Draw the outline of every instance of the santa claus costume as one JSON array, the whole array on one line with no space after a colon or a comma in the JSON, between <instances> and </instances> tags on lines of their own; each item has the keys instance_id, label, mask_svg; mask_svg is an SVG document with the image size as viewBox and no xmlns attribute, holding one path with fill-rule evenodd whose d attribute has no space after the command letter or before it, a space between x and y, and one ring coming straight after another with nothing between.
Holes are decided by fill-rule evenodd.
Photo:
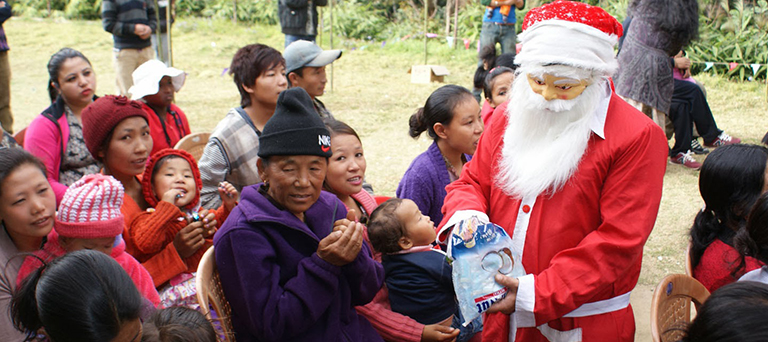
<instances>
[{"instance_id":1,"label":"santa claus costume","mask_svg":"<svg viewBox=\"0 0 768 342\"><path fill-rule=\"evenodd\" d=\"M622 32L621 25L602 9L577 2L559 1L529 11L523 24L522 49L515 60L521 67L507 103L501 106L500 116L481 138L473 161L466 165L459 179L447 187L441 237L456 223L473 216L500 225L512 236L515 249L522 253L522 264L527 274L519 279L513 314L492 313L485 316L483 341L634 341L635 324L629 297L640 274L643 247L653 227L659 207L668 146L661 128L615 94L609 77L617 68L612 49ZM552 88L561 95L552 96Z\"/></svg>"}]
</instances>

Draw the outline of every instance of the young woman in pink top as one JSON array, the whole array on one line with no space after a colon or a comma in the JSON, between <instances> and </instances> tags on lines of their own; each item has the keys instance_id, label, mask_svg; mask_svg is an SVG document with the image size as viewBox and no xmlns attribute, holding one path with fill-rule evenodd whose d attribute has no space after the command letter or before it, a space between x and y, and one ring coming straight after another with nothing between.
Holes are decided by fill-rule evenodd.
<instances>
[{"instance_id":1,"label":"young woman in pink top","mask_svg":"<svg viewBox=\"0 0 768 342\"><path fill-rule=\"evenodd\" d=\"M91 156L84 142L81 119L81 111L95 99L96 81L95 73L88 59L79 51L69 48L63 48L51 56L47 67L50 77L48 87L51 105L32 121L26 130L24 147L43 162L58 205L67 187L85 175L99 172L101 165Z\"/></svg>"}]
</instances>

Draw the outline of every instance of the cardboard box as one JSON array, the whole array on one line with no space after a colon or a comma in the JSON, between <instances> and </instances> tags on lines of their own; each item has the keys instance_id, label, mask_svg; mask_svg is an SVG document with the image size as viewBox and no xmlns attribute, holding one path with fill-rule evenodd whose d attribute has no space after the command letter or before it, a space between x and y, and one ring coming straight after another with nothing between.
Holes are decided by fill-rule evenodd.
<instances>
[{"instance_id":1,"label":"cardboard box","mask_svg":"<svg viewBox=\"0 0 768 342\"><path fill-rule=\"evenodd\" d=\"M413 65L408 71L411 75L411 82L416 83L427 84L431 82L444 82L444 76L449 75L448 69L443 66L435 65Z\"/></svg>"}]
</instances>

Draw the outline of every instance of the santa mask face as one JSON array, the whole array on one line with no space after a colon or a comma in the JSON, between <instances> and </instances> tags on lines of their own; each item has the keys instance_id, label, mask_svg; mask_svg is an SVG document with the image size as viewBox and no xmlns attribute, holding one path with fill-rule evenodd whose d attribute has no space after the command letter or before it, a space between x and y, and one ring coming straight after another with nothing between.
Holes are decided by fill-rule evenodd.
<instances>
[{"instance_id":1,"label":"santa mask face","mask_svg":"<svg viewBox=\"0 0 768 342\"><path fill-rule=\"evenodd\" d=\"M586 80L579 80L568 77L559 77L548 74L546 74L540 77L528 74L528 81L533 92L542 96L545 100L549 101L557 99L562 100L571 100L577 97L583 92L587 85Z\"/></svg>"},{"instance_id":2,"label":"santa mask face","mask_svg":"<svg viewBox=\"0 0 768 342\"><path fill-rule=\"evenodd\" d=\"M591 133L590 123L595 113L595 108L606 93L605 87L600 76L584 70L568 66L546 66L520 67L521 76L514 81L509 97L507 112L509 118L496 182L509 196L522 197L535 196L546 191L555 192L562 188L575 172L580 160L586 149ZM555 92L561 95L548 100L544 93ZM579 94L572 93L576 87Z\"/></svg>"}]
</instances>

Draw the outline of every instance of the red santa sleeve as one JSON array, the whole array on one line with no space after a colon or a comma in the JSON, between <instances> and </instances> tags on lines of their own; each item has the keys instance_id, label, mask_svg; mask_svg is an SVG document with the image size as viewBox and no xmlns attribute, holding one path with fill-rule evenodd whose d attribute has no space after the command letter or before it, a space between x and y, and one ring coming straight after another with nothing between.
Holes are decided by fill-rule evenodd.
<instances>
[{"instance_id":1,"label":"red santa sleeve","mask_svg":"<svg viewBox=\"0 0 768 342\"><path fill-rule=\"evenodd\" d=\"M477 149L471 161L464 166L459 179L453 182L446 187L447 194L445 198L442 210L444 217L438 228L438 241L444 243L452 226L462 220L475 215L488 222L487 211L489 205L490 191L492 182L491 167L496 148L500 144L507 119L506 115L499 115L497 123L493 125L491 129L484 132L479 141ZM500 114L505 113L507 102L496 108Z\"/></svg>"},{"instance_id":2,"label":"red santa sleeve","mask_svg":"<svg viewBox=\"0 0 768 342\"><path fill-rule=\"evenodd\" d=\"M661 198L663 177L665 172L668 147L662 130L650 120L630 142L611 151L613 156L602 189L599 204L602 221L595 231L589 233L577 246L562 251L552 258L547 268L537 275L528 275L520 278L516 308L517 322L529 322L534 318L536 326L564 316L586 303L595 301L595 296L609 291L617 285L627 281L636 282L636 278L627 280L629 270L640 262L644 245L655 223Z\"/></svg>"}]
</instances>

